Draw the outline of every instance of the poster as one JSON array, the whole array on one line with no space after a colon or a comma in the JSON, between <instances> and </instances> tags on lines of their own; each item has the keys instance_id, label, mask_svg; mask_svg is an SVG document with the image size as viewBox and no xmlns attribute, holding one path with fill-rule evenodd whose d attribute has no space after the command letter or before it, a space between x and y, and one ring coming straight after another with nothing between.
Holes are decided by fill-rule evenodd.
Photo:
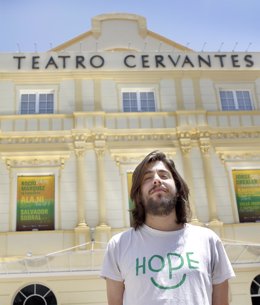
<instances>
[{"instance_id":1,"label":"poster","mask_svg":"<svg viewBox=\"0 0 260 305\"><path fill-rule=\"evenodd\" d=\"M239 217L239 222L260 222L260 169L251 169L249 170L233 170L232 172L235 190L236 199Z\"/></svg>"},{"instance_id":2,"label":"poster","mask_svg":"<svg viewBox=\"0 0 260 305\"><path fill-rule=\"evenodd\" d=\"M55 199L54 201L55 180L54 175L45 175L41 176L17 176L17 223L16 230L19 231L44 230L54 230L55 217Z\"/></svg>"},{"instance_id":3,"label":"poster","mask_svg":"<svg viewBox=\"0 0 260 305\"><path fill-rule=\"evenodd\" d=\"M130 193L132 184L132 174L134 173L130 172L127 172L127 180L128 196L128 201L129 211L130 211L132 210L134 206L132 201L130 197ZM130 212L130 225L131 227L133 222L132 217L132 213Z\"/></svg>"}]
</instances>

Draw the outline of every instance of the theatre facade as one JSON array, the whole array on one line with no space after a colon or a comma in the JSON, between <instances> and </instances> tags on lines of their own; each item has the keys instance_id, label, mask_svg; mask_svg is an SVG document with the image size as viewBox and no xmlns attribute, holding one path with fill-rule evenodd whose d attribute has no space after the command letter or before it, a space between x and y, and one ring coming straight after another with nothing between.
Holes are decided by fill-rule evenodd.
<instances>
[{"instance_id":1,"label":"theatre facade","mask_svg":"<svg viewBox=\"0 0 260 305\"><path fill-rule=\"evenodd\" d=\"M46 52L18 53L0 53L0 60L0 247L0 304L11 305L41 304L54 305L106 305L105 281L98 277L106 244L112 235L128 229L131 225L129 192L132 172L145 155L154 150L161 150L174 160L177 168L189 185L191 195L192 223L214 230L222 240L236 273L236 278L230 281L230 305L259 305L260 296L260 52L197 52L149 30L144 17L131 14L107 14L94 17L90 30Z\"/></svg>"}]
</instances>

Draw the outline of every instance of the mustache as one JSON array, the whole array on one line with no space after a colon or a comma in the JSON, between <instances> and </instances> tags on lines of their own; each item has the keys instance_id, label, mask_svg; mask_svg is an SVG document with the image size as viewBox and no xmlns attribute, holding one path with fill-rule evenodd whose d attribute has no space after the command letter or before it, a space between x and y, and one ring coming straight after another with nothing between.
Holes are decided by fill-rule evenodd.
<instances>
[{"instance_id":1,"label":"mustache","mask_svg":"<svg viewBox=\"0 0 260 305\"><path fill-rule=\"evenodd\" d=\"M161 185L159 186L155 185L150 189L149 193L151 193L156 190L159 190L166 191L166 188Z\"/></svg>"}]
</instances>

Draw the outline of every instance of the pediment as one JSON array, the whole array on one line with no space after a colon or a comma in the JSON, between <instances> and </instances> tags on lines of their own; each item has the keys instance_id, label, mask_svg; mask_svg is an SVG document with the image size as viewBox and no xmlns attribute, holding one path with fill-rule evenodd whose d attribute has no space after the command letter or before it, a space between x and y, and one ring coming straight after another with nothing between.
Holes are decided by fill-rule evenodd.
<instances>
[{"instance_id":1,"label":"pediment","mask_svg":"<svg viewBox=\"0 0 260 305\"><path fill-rule=\"evenodd\" d=\"M162 52L180 51L192 51L184 46L168 39L147 29L146 19L141 16L133 14L116 13L114 14L105 14L96 16L92 20L92 26L91 30L84 33L52 49L51 51L58 52L62 51L83 52L113 51L114 52L134 51L141 52L154 52L158 51Z\"/></svg>"}]
</instances>

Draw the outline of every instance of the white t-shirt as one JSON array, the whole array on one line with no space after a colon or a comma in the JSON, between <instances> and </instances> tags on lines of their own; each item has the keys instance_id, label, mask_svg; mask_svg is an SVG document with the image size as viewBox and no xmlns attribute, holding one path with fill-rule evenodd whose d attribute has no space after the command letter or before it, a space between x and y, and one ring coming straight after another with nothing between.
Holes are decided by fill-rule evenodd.
<instances>
[{"instance_id":1,"label":"white t-shirt","mask_svg":"<svg viewBox=\"0 0 260 305\"><path fill-rule=\"evenodd\" d=\"M102 277L124 282L125 288L123 305L212 305L212 285L221 283L226 280L234 276L234 272L225 252L224 248L219 238L212 230L190 224L186 224L183 229L169 232L156 230L144 225L137 230L131 229L113 236L108 245L103 264L101 274Z\"/></svg>"}]
</instances>

